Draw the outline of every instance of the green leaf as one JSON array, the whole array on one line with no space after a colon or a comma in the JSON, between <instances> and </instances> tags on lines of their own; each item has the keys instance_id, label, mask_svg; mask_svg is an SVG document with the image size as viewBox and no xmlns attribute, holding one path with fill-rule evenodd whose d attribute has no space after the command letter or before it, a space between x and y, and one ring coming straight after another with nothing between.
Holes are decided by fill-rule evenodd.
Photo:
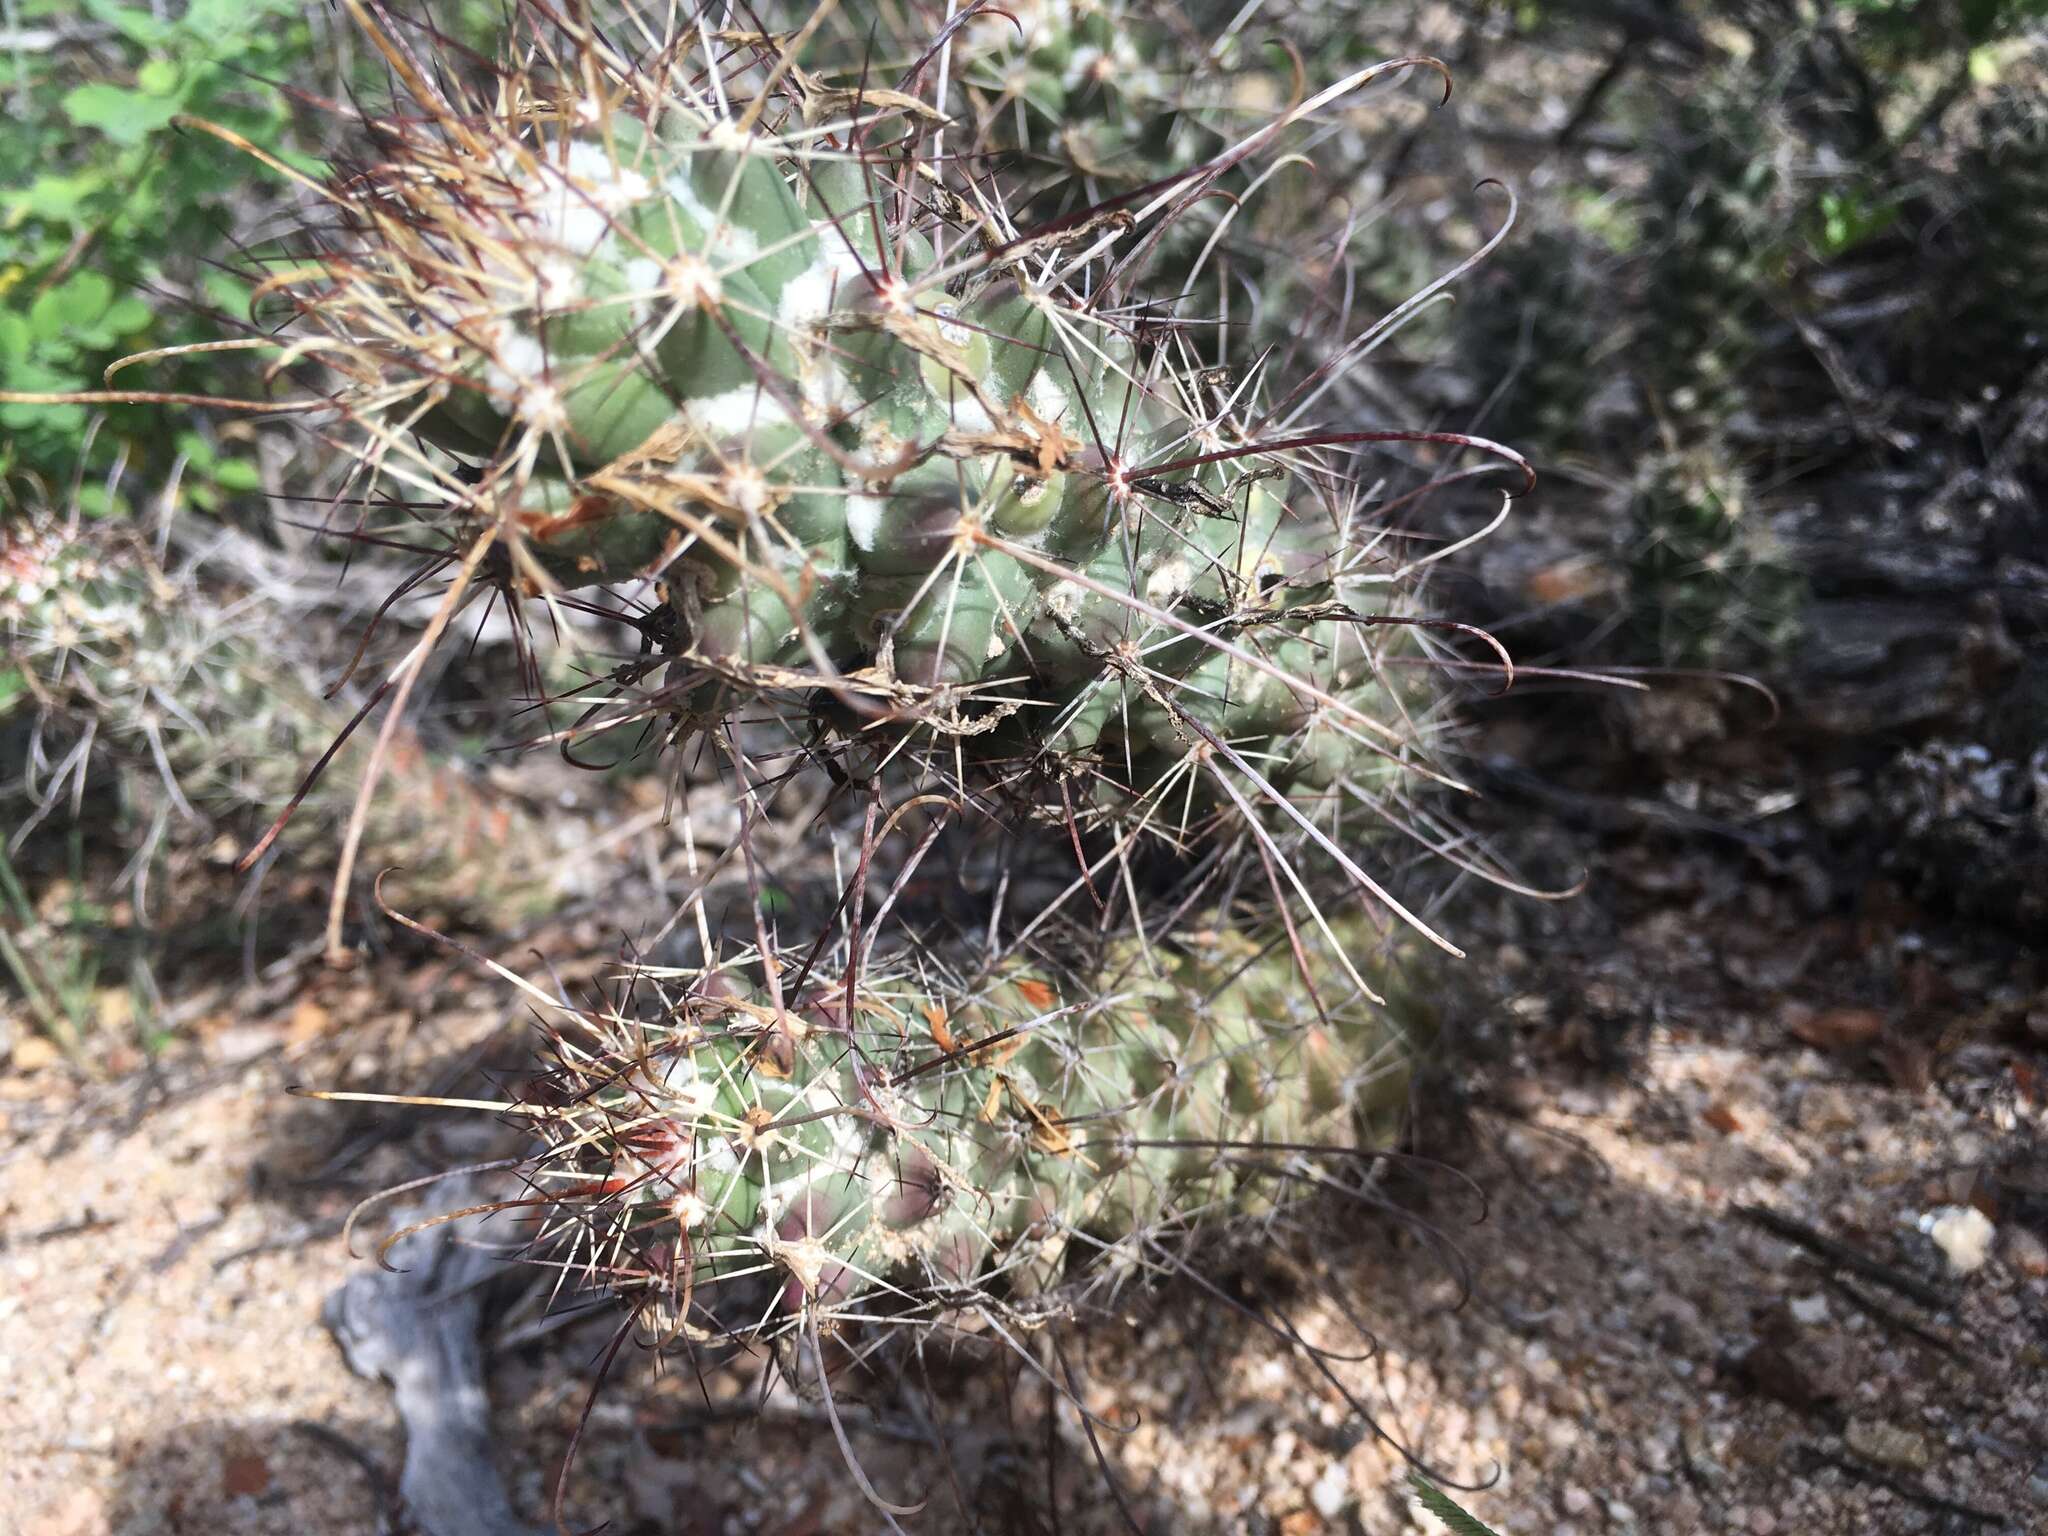
<instances>
[{"instance_id":1,"label":"green leaf","mask_svg":"<svg viewBox=\"0 0 2048 1536\"><path fill-rule=\"evenodd\" d=\"M221 462L215 468L212 475L214 482L222 489L230 492L245 493L260 490L263 485L262 476L257 466L247 460L234 459Z\"/></svg>"},{"instance_id":2,"label":"green leaf","mask_svg":"<svg viewBox=\"0 0 2048 1536\"><path fill-rule=\"evenodd\" d=\"M100 190L105 183L104 176L88 171L72 176L40 176L26 189L7 191L5 200L10 213L18 213L28 217L69 222L76 216L84 202Z\"/></svg>"},{"instance_id":3,"label":"green leaf","mask_svg":"<svg viewBox=\"0 0 2048 1536\"><path fill-rule=\"evenodd\" d=\"M188 431L179 434L176 440L177 451L186 458L189 470L202 475L210 473L216 462L217 456L212 442L200 433Z\"/></svg>"},{"instance_id":4,"label":"green leaf","mask_svg":"<svg viewBox=\"0 0 2048 1536\"><path fill-rule=\"evenodd\" d=\"M78 86L64 96L62 106L67 117L77 126L97 129L118 144L137 145L170 122L180 109L178 102L148 95L141 92L105 83Z\"/></svg>"},{"instance_id":5,"label":"green leaf","mask_svg":"<svg viewBox=\"0 0 2048 1536\"><path fill-rule=\"evenodd\" d=\"M177 93L182 74L178 66L168 60L157 58L146 62L137 70L136 85L149 96L168 97Z\"/></svg>"},{"instance_id":6,"label":"green leaf","mask_svg":"<svg viewBox=\"0 0 2048 1536\"><path fill-rule=\"evenodd\" d=\"M144 329L154 320L154 314L148 303L137 295L129 294L117 298L100 323L102 330L117 336Z\"/></svg>"},{"instance_id":7,"label":"green leaf","mask_svg":"<svg viewBox=\"0 0 2048 1536\"><path fill-rule=\"evenodd\" d=\"M173 32L171 24L158 20L148 9L111 3L107 0L85 0L84 10L95 20L112 26L131 42L146 48L160 46Z\"/></svg>"},{"instance_id":8,"label":"green leaf","mask_svg":"<svg viewBox=\"0 0 2048 1536\"><path fill-rule=\"evenodd\" d=\"M214 268L209 268L201 274L200 284L209 301L225 313L236 316L247 316L253 292L252 285L230 273Z\"/></svg>"},{"instance_id":9,"label":"green leaf","mask_svg":"<svg viewBox=\"0 0 2048 1536\"><path fill-rule=\"evenodd\" d=\"M1417 1474L1410 1479L1416 1498L1428 1512L1435 1515L1456 1536L1498 1536L1489 1527L1468 1513L1421 1475Z\"/></svg>"},{"instance_id":10,"label":"green leaf","mask_svg":"<svg viewBox=\"0 0 2048 1536\"><path fill-rule=\"evenodd\" d=\"M30 307L28 318L32 334L47 340L76 340L78 332L95 326L106 313L113 299L112 283L100 273L88 270L74 273L62 283L41 293Z\"/></svg>"}]
</instances>

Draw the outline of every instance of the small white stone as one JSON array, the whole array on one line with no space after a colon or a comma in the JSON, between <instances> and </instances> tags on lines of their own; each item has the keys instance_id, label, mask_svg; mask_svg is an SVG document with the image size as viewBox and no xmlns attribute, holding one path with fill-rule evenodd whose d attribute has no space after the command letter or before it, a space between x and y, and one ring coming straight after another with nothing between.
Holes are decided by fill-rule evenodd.
<instances>
[{"instance_id":1,"label":"small white stone","mask_svg":"<svg viewBox=\"0 0 2048 1536\"><path fill-rule=\"evenodd\" d=\"M1349 1479L1342 1461L1331 1461L1310 1490L1310 1499L1317 1512L1326 1520L1334 1521L1350 1501L1351 1496Z\"/></svg>"},{"instance_id":2,"label":"small white stone","mask_svg":"<svg viewBox=\"0 0 2048 1536\"><path fill-rule=\"evenodd\" d=\"M1826 1297L1819 1292L1810 1296L1792 1299L1789 1303L1788 1310L1795 1321L1805 1326L1815 1326L1828 1320L1829 1312Z\"/></svg>"},{"instance_id":3,"label":"small white stone","mask_svg":"<svg viewBox=\"0 0 2048 1536\"><path fill-rule=\"evenodd\" d=\"M1921 1216L1919 1226L1943 1252L1952 1273L1966 1276L1978 1269L1987 1261L1995 1231L1994 1224L1973 1206L1945 1206Z\"/></svg>"}]
</instances>

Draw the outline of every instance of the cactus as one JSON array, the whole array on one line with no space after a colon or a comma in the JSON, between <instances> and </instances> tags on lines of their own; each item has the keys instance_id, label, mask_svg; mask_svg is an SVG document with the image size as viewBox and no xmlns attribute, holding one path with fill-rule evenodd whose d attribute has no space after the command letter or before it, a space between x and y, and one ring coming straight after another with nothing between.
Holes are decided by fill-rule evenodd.
<instances>
[{"instance_id":1,"label":"cactus","mask_svg":"<svg viewBox=\"0 0 2048 1536\"><path fill-rule=\"evenodd\" d=\"M1759 351L1758 333L1769 323L1773 295L1781 291L1792 225L1782 206L1783 171L1776 159L1779 136L1770 94L1747 81L1722 79L1680 97L1651 168L1642 217L1646 252L1644 315L1639 352L1654 397L1675 414L1711 422L1725 419L1746 400L1745 370Z\"/></svg>"},{"instance_id":2,"label":"cactus","mask_svg":"<svg viewBox=\"0 0 2048 1536\"><path fill-rule=\"evenodd\" d=\"M147 870L159 841L176 829L246 837L292 805L308 768L341 734L350 712L321 696L306 662L294 657L254 605L210 589L191 572L168 573L133 529L31 511L9 525L0 554L0 676L11 675L18 689L0 724L34 739L22 756L24 778L0 791L28 797L17 839L84 791L91 771L110 770L130 820L138 874ZM551 841L518 805L495 797L409 736L399 738L393 756L394 791L371 801L368 841L384 861L408 866L407 883L434 909L475 915L494 925L509 925L544 911L554 901ZM284 831L289 848L323 844L350 809L369 741L351 736Z\"/></svg>"},{"instance_id":3,"label":"cactus","mask_svg":"<svg viewBox=\"0 0 2048 1536\"><path fill-rule=\"evenodd\" d=\"M1656 453L1643 464L1629 493L1628 546L1624 552L1632 612L1656 660L1669 666L1721 666L1771 660L1781 655L1798 638L1805 588L1796 568L1761 523L1751 488L1723 449L1710 443L1687 450Z\"/></svg>"},{"instance_id":4,"label":"cactus","mask_svg":"<svg viewBox=\"0 0 2048 1536\"><path fill-rule=\"evenodd\" d=\"M1111 0L1050 0L1017 8L1000 18L987 12L971 20L958 55L961 94L971 111L976 143L1055 165L1068 186L1051 185L1047 192L1072 198L1088 180L1121 190L1191 156L1190 126L1175 111L1188 82L1189 64L1161 13Z\"/></svg>"},{"instance_id":5,"label":"cactus","mask_svg":"<svg viewBox=\"0 0 2048 1536\"><path fill-rule=\"evenodd\" d=\"M278 280L317 335L294 346L340 370L366 473L402 489L413 535L492 557L495 578L529 595L656 576L663 592L666 682L640 690L599 726L667 714L682 736L776 714L805 752L1005 799L1034 815L1155 820L1168 793L1201 810L1343 786L1367 799L1413 767L1415 647L1394 574L1317 451L1406 433L1282 433L1245 388L1199 364L1185 343L1122 321L1103 284L1130 279L1109 255L1125 232L1168 225L1224 162L1131 208L1017 228L995 188L917 150L929 113L910 97L812 75L762 33L706 44L692 28L635 62L596 39L536 22L529 60L567 53L561 68L508 70L490 103L465 102L425 80L398 39L370 24L417 98L415 111L381 120L371 168L326 190L342 225L317 273ZM1223 160L1235 163L1333 90L1248 138Z\"/></svg>"},{"instance_id":6,"label":"cactus","mask_svg":"<svg viewBox=\"0 0 2048 1536\"><path fill-rule=\"evenodd\" d=\"M1356 918L1294 950L1277 927L1263 943L1244 928L1188 934L1172 953L1115 940L1075 979L1013 957L963 994L914 977L861 981L850 1002L844 982L805 981L794 956L687 972L638 973L607 1010L558 1008L546 1070L509 1109L532 1122L541 1142L524 1177L535 1194L508 1203L535 1221L540 1258L619 1293L651 1329L695 1338L772 1336L801 1327L1026 1303L1039 1307L1054 1286L1148 1268L1142 1246L1201 1223L1268 1212L1341 1162L1389 1147L1402 1125L1411 1063L1430 1030L1426 1007L1406 993L1375 1006L1344 976L1368 936Z\"/></svg>"},{"instance_id":7,"label":"cactus","mask_svg":"<svg viewBox=\"0 0 2048 1536\"><path fill-rule=\"evenodd\" d=\"M1502 384L1486 404L1485 429L1523 445L1524 450L1572 448L1589 440L1588 412L1601 381L1597 294L1602 282L1600 249L1567 225L1541 225L1510 238L1475 275L1471 292L1455 310L1455 343L1466 372L1481 379L1505 374Z\"/></svg>"},{"instance_id":8,"label":"cactus","mask_svg":"<svg viewBox=\"0 0 2048 1536\"><path fill-rule=\"evenodd\" d=\"M1956 178L1963 202L1956 221L1960 238L1932 312L1941 316L1938 331L1915 337L1935 376L1926 382L1971 392L2011 393L2048 357L2048 277L2039 254L2048 247L2048 107L2042 93L2048 58L2044 59L2029 84L1996 91L1982 104Z\"/></svg>"}]
</instances>

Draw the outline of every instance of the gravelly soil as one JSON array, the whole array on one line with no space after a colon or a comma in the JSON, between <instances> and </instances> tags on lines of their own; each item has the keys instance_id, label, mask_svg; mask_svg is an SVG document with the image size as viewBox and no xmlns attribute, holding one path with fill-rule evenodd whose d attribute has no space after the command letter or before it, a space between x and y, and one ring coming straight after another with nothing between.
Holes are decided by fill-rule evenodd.
<instances>
[{"instance_id":1,"label":"gravelly soil","mask_svg":"<svg viewBox=\"0 0 2048 1536\"><path fill-rule=\"evenodd\" d=\"M1215 1285L1340 1356L1327 1366L1385 1438L1284 1341L1184 1281L1067 1334L1062 1356L1101 1423L1102 1458L1147 1531L1391 1532L1435 1527L1410 1507L1398 1443L1450 1479L1490 1483L1467 1502L1502 1532L2036 1530L2048 1525L2048 1160L2040 1152L2043 993L2026 955L1895 910L1801 926L1793 882L1745 879L1719 854L1666 854L1635 841L1603 852L1593 894L1553 908L1498 902L1473 917L1475 960L1446 1010L1474 1065L1430 1098L1417 1136L1486 1194L1484 1221L1458 1178L1422 1163L1387 1180L1388 1212L1310 1211L1288 1230L1205 1257ZM298 1103L284 1086L363 1075L453 1085L500 1032L496 993L421 982L395 963L391 975L307 976L290 998L254 1017L217 1014L156 1077L81 1087L52 1069L0 1078L8 1144L0 1219L0 1528L40 1536L169 1531L309 1536L381 1530L402 1446L385 1389L351 1377L318 1321L321 1299L350 1269L337 1226L359 1192L474 1153L443 1121ZM767 1419L737 1417L759 1365L657 1374L630 1355L600 1401L567 1501L575 1530L849 1532L881 1528L848 1477L820 1405L774 1400ZM863 1468L889 1497L929 1496L911 1530L967 1530L954 1490L988 1531L1117 1530L1119 1517L1076 1416L1064 1412L1048 1469L1042 1382L989 1349L928 1361L931 1390L840 1389ZM603 1332L583 1325L504 1353L496 1380L503 1461L520 1504L541 1519ZM955 1450L947 1473L926 1408Z\"/></svg>"}]
</instances>

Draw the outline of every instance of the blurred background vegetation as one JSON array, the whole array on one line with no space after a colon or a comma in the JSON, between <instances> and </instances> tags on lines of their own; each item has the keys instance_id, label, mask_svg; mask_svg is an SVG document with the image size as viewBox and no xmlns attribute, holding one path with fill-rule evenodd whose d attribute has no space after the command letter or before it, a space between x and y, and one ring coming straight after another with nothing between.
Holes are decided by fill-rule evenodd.
<instances>
[{"instance_id":1,"label":"blurred background vegetation","mask_svg":"<svg viewBox=\"0 0 2048 1536\"><path fill-rule=\"evenodd\" d=\"M1931 743L2005 767L1983 825L2034 827L2048 597L2041 505L2048 413L2048 85L2041 36L2048 0L1483 0L1319 6L1276 0L1198 71L1241 77L1250 103L1275 80L1267 37L1293 48L1312 85L1385 52L1438 52L1457 74L1458 94L1441 114L1363 106L1333 120L1310 191L1232 227L1221 299L1297 373L1317 362L1311 325L1258 330L1333 302L1386 309L1472 253L1502 221L1501 181L1520 202L1515 229L1442 303L1426 308L1331 401L1358 424L1473 430L1515 444L1543 471L1539 496L1438 586L1441 611L1494 629L1521 660L1671 673L1660 706L1591 705L1627 745L1613 772L1672 784L1679 800L1734 796L1748 769L1701 776L1700 754L1755 749L1739 692L1690 689L1701 675L1740 671L1771 686L1797 745L1834 771L1881 775ZM157 1008L163 932L205 911L252 962L255 903L226 868L287 802L320 746L369 698L351 658L404 566L314 532L341 480L315 434L199 406L0 405L0 481L16 563L38 527L94 572L68 595L18 581L0 596L8 977L40 1028L76 1038L111 966L128 968L136 1017ZM271 352L185 350L282 326L257 287L311 204L281 167L317 176L353 151L355 103L386 99L385 67L320 0L3 0L0 20L0 381L13 392L96 390L116 359L155 352L115 377L128 388L261 400ZM1135 156L1199 149L1181 93L1196 86L1173 43L1206 15L1132 2L1082 5L1095 27L1168 64L1029 101L1016 159L1056 199L1115 191ZM417 727L420 772L515 829L559 789L482 772L476 667L506 636L489 628L439 675ZM495 927L548 906L518 882L456 878L450 857L406 845L464 817L398 818L380 861L443 870L444 906ZM452 59L492 45L498 7L471 0L430 12ZM346 771L273 854L290 862L347 812ZM377 620L373 657L395 655L424 611L403 598ZM1559 751L1585 753L1571 705L1545 705ZM884 36L915 31L916 7L889 7ZM259 151L246 155L183 120L201 118ZM1492 516L1478 500L1449 517L1461 533ZM1538 752L1501 782L1558 773ZM549 863L543 838L513 866ZM302 858L308 902L322 861Z\"/></svg>"}]
</instances>

